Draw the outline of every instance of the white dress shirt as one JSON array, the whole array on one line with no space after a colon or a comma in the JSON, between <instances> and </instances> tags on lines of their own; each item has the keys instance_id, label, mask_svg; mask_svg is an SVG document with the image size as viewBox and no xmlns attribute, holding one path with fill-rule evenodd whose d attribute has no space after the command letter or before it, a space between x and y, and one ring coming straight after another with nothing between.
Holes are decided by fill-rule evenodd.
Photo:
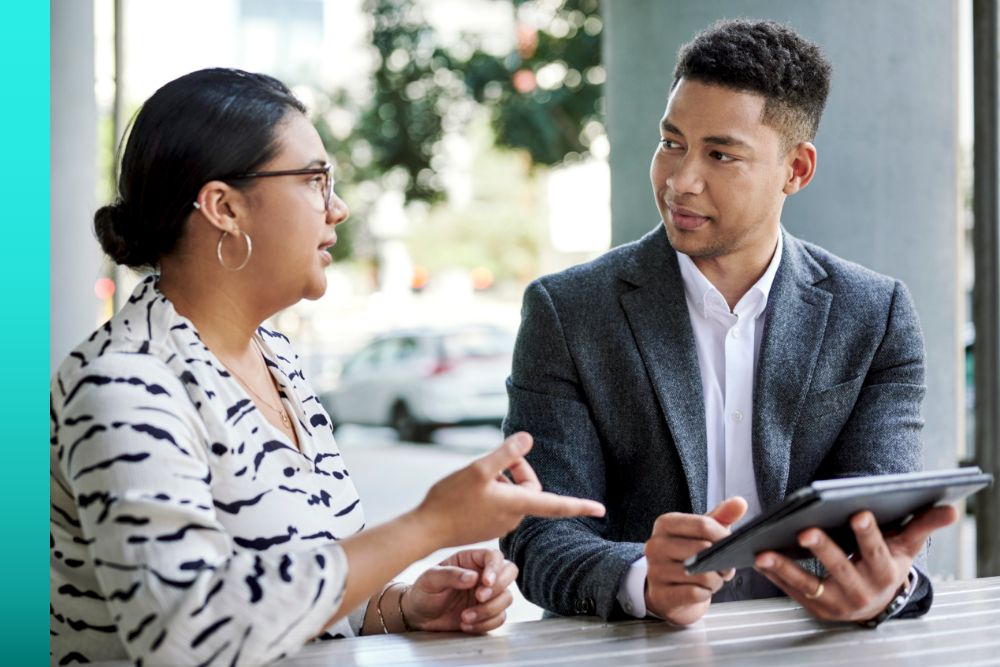
<instances>
[{"instance_id":1,"label":"white dress shirt","mask_svg":"<svg viewBox=\"0 0 1000 667\"><path fill-rule=\"evenodd\" d=\"M753 465L752 446L753 385L764 325L768 296L781 259L783 240L779 232L774 253L763 275L740 299L731 311L723 295L701 272L690 257L678 251L677 255L699 362L706 422L708 475L706 507L713 508L726 498L739 495L747 501L748 509L743 522L761 511ZM617 599L626 613L641 618L647 615L644 597L645 582L648 568L646 558L642 557L630 566L620 584Z\"/></svg>"}]
</instances>

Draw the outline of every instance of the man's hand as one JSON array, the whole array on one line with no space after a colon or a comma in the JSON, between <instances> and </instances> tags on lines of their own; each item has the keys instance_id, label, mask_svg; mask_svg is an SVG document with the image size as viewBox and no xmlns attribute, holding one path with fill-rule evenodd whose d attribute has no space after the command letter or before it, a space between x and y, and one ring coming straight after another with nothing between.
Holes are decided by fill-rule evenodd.
<instances>
[{"instance_id":1,"label":"man's hand","mask_svg":"<svg viewBox=\"0 0 1000 667\"><path fill-rule=\"evenodd\" d=\"M820 619L844 621L864 621L875 617L885 609L907 576L913 561L923 547L930 533L957 520L957 511L951 506L931 508L914 518L900 534L883 536L870 512L860 512L852 517L851 522L859 547L859 552L849 558L821 529L811 528L799 534L799 545L809 549L825 567L830 576L821 580L801 568L793 561L775 552L763 552L756 557L755 567L809 612Z\"/></svg>"},{"instance_id":2,"label":"man's hand","mask_svg":"<svg viewBox=\"0 0 1000 667\"><path fill-rule=\"evenodd\" d=\"M747 510L747 503L742 497L733 497L724 501L705 516L680 513L670 513L659 516L654 524L653 532L644 549L648 564L645 597L647 610L669 622L678 625L688 625L700 619L708 609L712 595L735 575L732 569L719 573L685 574L683 561L728 535L732 524L739 520Z\"/></svg>"}]
</instances>

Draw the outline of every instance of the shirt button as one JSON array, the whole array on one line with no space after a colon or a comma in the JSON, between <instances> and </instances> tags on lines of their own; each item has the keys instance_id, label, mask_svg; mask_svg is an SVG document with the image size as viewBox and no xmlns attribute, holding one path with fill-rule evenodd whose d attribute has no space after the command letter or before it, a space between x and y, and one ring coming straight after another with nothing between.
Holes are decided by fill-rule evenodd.
<instances>
[{"instance_id":1,"label":"shirt button","mask_svg":"<svg viewBox=\"0 0 1000 667\"><path fill-rule=\"evenodd\" d=\"M625 611L630 614L634 614L634 609L632 604L630 603L626 603L625 607Z\"/></svg>"},{"instance_id":2,"label":"shirt button","mask_svg":"<svg viewBox=\"0 0 1000 667\"><path fill-rule=\"evenodd\" d=\"M734 338L738 339L740 336L740 332L738 328L735 328L731 329L731 336Z\"/></svg>"},{"instance_id":3,"label":"shirt button","mask_svg":"<svg viewBox=\"0 0 1000 667\"><path fill-rule=\"evenodd\" d=\"M739 423L743 420L743 413L738 410L731 413L731 418L734 422Z\"/></svg>"},{"instance_id":4,"label":"shirt button","mask_svg":"<svg viewBox=\"0 0 1000 667\"><path fill-rule=\"evenodd\" d=\"M741 587L743 584L743 580L742 576L737 576L734 583L736 587Z\"/></svg>"}]
</instances>

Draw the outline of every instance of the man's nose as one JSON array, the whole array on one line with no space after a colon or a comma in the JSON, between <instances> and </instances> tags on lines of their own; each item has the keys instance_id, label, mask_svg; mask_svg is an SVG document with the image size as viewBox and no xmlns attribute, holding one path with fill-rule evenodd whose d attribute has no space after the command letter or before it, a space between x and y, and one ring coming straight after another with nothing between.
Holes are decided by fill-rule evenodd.
<instances>
[{"instance_id":1,"label":"man's nose","mask_svg":"<svg viewBox=\"0 0 1000 667\"><path fill-rule=\"evenodd\" d=\"M667 176L666 183L669 189L679 194L698 194L704 189L704 182L700 170L700 166L696 157L689 153L677 159Z\"/></svg>"}]
</instances>

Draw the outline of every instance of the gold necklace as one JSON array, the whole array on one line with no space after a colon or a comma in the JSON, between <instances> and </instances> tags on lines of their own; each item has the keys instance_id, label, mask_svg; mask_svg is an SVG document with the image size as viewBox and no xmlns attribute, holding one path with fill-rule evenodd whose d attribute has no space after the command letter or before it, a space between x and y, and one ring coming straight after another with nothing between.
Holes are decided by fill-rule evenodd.
<instances>
[{"instance_id":1,"label":"gold necklace","mask_svg":"<svg viewBox=\"0 0 1000 667\"><path fill-rule=\"evenodd\" d=\"M227 366L227 368L251 394L262 402L263 404L279 414L282 424L289 432L293 432L291 422L286 412L283 408L272 405L256 392L249 383L240 376L234 369ZM259 344L253 339L255 345L260 353L263 361L263 352L260 348ZM270 373L265 360L265 370L270 380L271 378ZM280 393L279 395L279 404L280 402Z\"/></svg>"}]
</instances>

